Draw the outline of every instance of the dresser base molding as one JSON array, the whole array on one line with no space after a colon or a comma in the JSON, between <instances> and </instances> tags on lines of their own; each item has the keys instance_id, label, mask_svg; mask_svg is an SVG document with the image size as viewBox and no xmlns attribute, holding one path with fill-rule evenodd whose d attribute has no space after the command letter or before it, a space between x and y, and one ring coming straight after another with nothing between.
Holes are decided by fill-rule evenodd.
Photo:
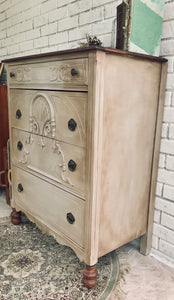
<instances>
[{"instance_id":1,"label":"dresser base molding","mask_svg":"<svg viewBox=\"0 0 174 300\"><path fill-rule=\"evenodd\" d=\"M20 211L16 211L16 210L14 207L13 210L11 214L11 220L12 224L17 225L19 225L21 222L21 212Z\"/></svg>"},{"instance_id":2,"label":"dresser base molding","mask_svg":"<svg viewBox=\"0 0 174 300\"><path fill-rule=\"evenodd\" d=\"M26 209L20 208L17 204L16 208L15 209L13 208L14 211L20 215L21 215L21 211L25 214L30 221L36 224L41 231L45 234L50 235L54 238L55 238L58 243L69 247L73 250L79 259L80 261L84 261L84 249L78 245L72 240L70 239L62 233L62 235L61 235L54 230L54 229L49 227L41 220L32 215L27 211L24 210ZM17 225L21 223L16 224L12 222L15 225Z\"/></svg>"},{"instance_id":3,"label":"dresser base molding","mask_svg":"<svg viewBox=\"0 0 174 300\"><path fill-rule=\"evenodd\" d=\"M98 272L96 268L95 269L95 264L94 266L90 266L86 265L86 267L83 272L83 279L82 281L85 287L87 287L89 289L93 288L97 283L97 278Z\"/></svg>"}]
</instances>

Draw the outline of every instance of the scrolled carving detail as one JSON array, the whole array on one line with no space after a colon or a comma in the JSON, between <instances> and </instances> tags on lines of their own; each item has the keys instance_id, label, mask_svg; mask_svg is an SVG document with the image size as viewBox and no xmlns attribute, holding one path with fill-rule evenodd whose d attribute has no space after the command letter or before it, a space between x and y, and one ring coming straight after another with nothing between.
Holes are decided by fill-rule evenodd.
<instances>
[{"instance_id":1,"label":"scrolled carving detail","mask_svg":"<svg viewBox=\"0 0 174 300\"><path fill-rule=\"evenodd\" d=\"M53 150L58 153L57 154L61 156L62 161L59 165L59 166L62 170L61 171L61 177L62 181L64 181L66 183L70 184L71 186L75 186L74 185L71 181L69 177L67 175L67 165L66 163L64 154L60 146L59 142L54 140L53 143Z\"/></svg>"},{"instance_id":2,"label":"scrolled carving detail","mask_svg":"<svg viewBox=\"0 0 174 300\"><path fill-rule=\"evenodd\" d=\"M31 81L31 68L26 67L24 68L21 67L17 69L16 73L15 80L19 82L26 82Z\"/></svg>"},{"instance_id":3,"label":"scrolled carving detail","mask_svg":"<svg viewBox=\"0 0 174 300\"><path fill-rule=\"evenodd\" d=\"M72 78L71 73L71 66L68 64L65 64L61 65L57 67L50 67L50 81L64 81L66 82L71 81Z\"/></svg>"}]
</instances>

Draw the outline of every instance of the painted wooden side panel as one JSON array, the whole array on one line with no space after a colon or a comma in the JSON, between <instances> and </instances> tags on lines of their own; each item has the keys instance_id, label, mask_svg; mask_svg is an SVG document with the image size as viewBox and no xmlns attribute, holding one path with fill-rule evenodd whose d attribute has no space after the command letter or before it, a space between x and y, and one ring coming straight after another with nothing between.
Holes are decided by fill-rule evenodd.
<instances>
[{"instance_id":1,"label":"painted wooden side panel","mask_svg":"<svg viewBox=\"0 0 174 300\"><path fill-rule=\"evenodd\" d=\"M108 54L105 63L105 79L104 96L103 119L103 135L102 158L101 200L99 256L104 254L143 234L147 231L147 224L149 199L151 176L151 168L153 152L153 148L158 101L159 85L161 65L156 63L120 57L114 57Z\"/></svg>"}]
</instances>

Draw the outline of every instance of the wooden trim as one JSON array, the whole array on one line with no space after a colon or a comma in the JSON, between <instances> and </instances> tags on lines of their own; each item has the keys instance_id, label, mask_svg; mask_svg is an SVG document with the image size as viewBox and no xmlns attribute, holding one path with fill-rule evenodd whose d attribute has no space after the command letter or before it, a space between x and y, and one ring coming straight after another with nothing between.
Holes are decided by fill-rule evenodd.
<instances>
[{"instance_id":1,"label":"wooden trim","mask_svg":"<svg viewBox=\"0 0 174 300\"><path fill-rule=\"evenodd\" d=\"M159 91L159 99L157 115L156 122L156 131L154 143L154 151L152 165L151 185L150 190L149 210L148 217L147 233L141 237L140 248L140 252L145 255L149 254L151 250L152 238L153 226L154 212L155 202L156 186L158 170L159 155L161 139L162 122L163 118L164 102L165 95L165 91L167 72L167 63L161 65L161 77Z\"/></svg>"},{"instance_id":2,"label":"wooden trim","mask_svg":"<svg viewBox=\"0 0 174 300\"><path fill-rule=\"evenodd\" d=\"M9 59L3 60L3 64L4 63L18 62L22 60L26 60L36 58L40 58L53 56L57 56L67 54L83 52L96 51L102 51L107 53L111 53L116 55L120 55L132 57L141 58L153 61L164 62L168 61L167 60L163 58L137 53L126 51L111 48L99 47L87 47L83 48L79 48L64 50L52 52L26 56L13 58Z\"/></svg>"}]
</instances>

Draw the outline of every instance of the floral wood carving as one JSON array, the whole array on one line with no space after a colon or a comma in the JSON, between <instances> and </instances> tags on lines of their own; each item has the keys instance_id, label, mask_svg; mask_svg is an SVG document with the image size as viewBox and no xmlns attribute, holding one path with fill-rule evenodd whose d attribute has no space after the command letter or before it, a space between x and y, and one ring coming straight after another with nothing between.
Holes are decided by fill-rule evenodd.
<instances>
[{"instance_id":1,"label":"floral wood carving","mask_svg":"<svg viewBox=\"0 0 174 300\"><path fill-rule=\"evenodd\" d=\"M17 70L16 81L21 82L26 82L31 81L31 68L24 67L26 68L18 68Z\"/></svg>"},{"instance_id":2,"label":"floral wood carving","mask_svg":"<svg viewBox=\"0 0 174 300\"><path fill-rule=\"evenodd\" d=\"M43 136L55 137L55 130L56 126L55 119L55 115L53 105L51 101L46 95L40 93L36 95L35 96L31 102L30 111L30 121L29 119L30 125L30 131L36 134L42 135L41 142L42 147L44 147L44 141Z\"/></svg>"},{"instance_id":3,"label":"floral wood carving","mask_svg":"<svg viewBox=\"0 0 174 300\"><path fill-rule=\"evenodd\" d=\"M71 80L72 79L71 72L71 66L67 64L63 64L65 65L62 65L58 67L50 67L50 81L63 81L67 82Z\"/></svg>"},{"instance_id":4,"label":"floral wood carving","mask_svg":"<svg viewBox=\"0 0 174 300\"><path fill-rule=\"evenodd\" d=\"M64 154L60 146L59 142L54 140L53 143L53 149L56 153L57 151L57 154L61 156L62 161L59 165L59 166L62 170L61 171L61 179L65 182L71 185L72 186L74 186L70 179L67 175L67 165L66 163Z\"/></svg>"}]
</instances>

